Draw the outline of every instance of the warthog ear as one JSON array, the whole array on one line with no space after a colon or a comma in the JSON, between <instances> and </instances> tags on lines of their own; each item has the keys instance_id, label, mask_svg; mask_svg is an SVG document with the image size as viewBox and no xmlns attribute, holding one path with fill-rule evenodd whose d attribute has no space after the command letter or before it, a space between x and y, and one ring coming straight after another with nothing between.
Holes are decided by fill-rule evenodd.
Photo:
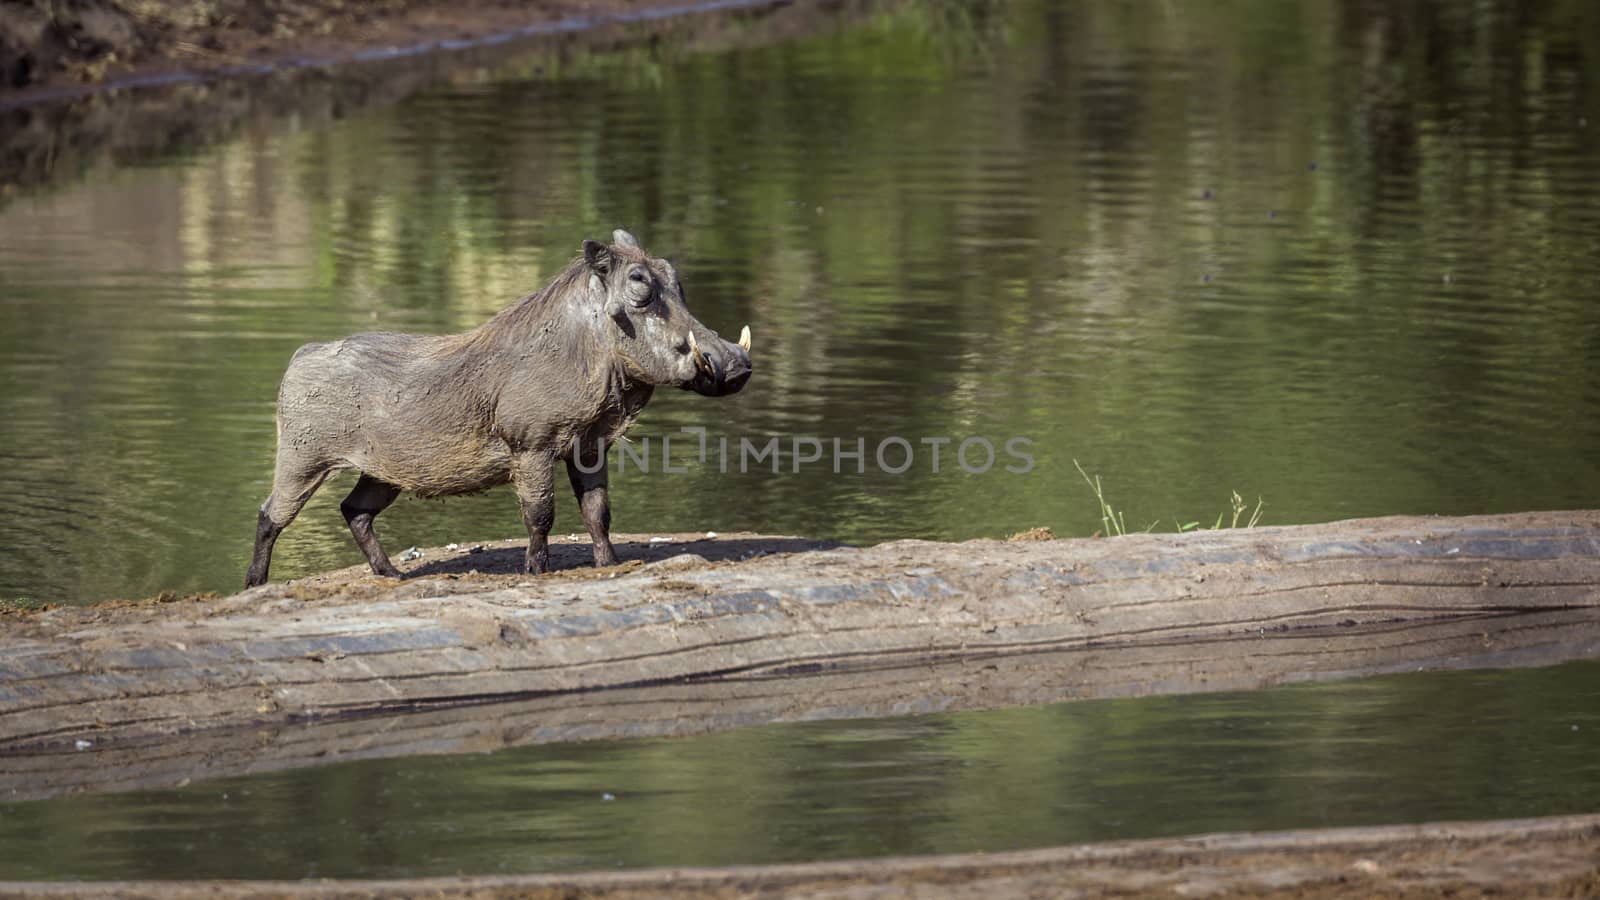
<instances>
[{"instance_id":1,"label":"warthog ear","mask_svg":"<svg viewBox=\"0 0 1600 900\"><path fill-rule=\"evenodd\" d=\"M621 229L615 229L613 233L613 243L637 249L642 249L638 241L632 234L625 230Z\"/></svg>"},{"instance_id":2,"label":"warthog ear","mask_svg":"<svg viewBox=\"0 0 1600 900\"><path fill-rule=\"evenodd\" d=\"M612 267L612 256L609 250L605 245L593 240L584 240L583 245L583 250L586 261L592 270L603 276L609 275Z\"/></svg>"}]
</instances>

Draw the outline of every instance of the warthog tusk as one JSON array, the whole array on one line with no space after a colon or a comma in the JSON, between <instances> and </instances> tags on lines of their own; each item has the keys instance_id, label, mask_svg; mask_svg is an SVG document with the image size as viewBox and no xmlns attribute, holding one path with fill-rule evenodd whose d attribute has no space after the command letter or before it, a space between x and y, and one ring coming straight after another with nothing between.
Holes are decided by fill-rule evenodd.
<instances>
[{"instance_id":1,"label":"warthog tusk","mask_svg":"<svg viewBox=\"0 0 1600 900\"><path fill-rule=\"evenodd\" d=\"M700 349L696 339L692 331L688 334L688 340L690 351L697 369L708 375L713 375L714 371L710 361Z\"/></svg>"},{"instance_id":2,"label":"warthog tusk","mask_svg":"<svg viewBox=\"0 0 1600 900\"><path fill-rule=\"evenodd\" d=\"M738 343L739 347L748 353L751 347L751 333L747 324L742 329Z\"/></svg>"}]
</instances>

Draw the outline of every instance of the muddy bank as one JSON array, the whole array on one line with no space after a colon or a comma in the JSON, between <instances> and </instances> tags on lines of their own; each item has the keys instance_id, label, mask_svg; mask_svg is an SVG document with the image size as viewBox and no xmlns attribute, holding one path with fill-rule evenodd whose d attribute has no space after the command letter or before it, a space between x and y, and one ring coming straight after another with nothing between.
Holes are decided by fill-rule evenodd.
<instances>
[{"instance_id":1,"label":"muddy bank","mask_svg":"<svg viewBox=\"0 0 1600 900\"><path fill-rule=\"evenodd\" d=\"M269 70L464 47L487 40L575 30L602 24L791 2L787 0L408 0L270 0L164 0L150 3L137 0L19 0L0 5L0 90L58 96L79 85L172 83L197 75L260 73Z\"/></svg>"},{"instance_id":2,"label":"muddy bank","mask_svg":"<svg viewBox=\"0 0 1600 900\"><path fill-rule=\"evenodd\" d=\"M1573 512L1451 519L1392 518L1321 525L1113 539L945 544L905 540L860 550L746 535L619 540L624 567L584 568L582 541L559 544L552 578L515 575L518 543L428 553L398 585L350 570L210 601L57 610L11 618L0 662L0 788L14 798L174 783L193 778L410 752L419 744L458 750L638 734L682 734L784 719L877 715L1117 696L1229 689L1429 667L1546 664L1600 653L1600 512Z\"/></svg>"},{"instance_id":3,"label":"muddy bank","mask_svg":"<svg viewBox=\"0 0 1600 900\"><path fill-rule=\"evenodd\" d=\"M702 869L670 869L540 876L468 877L386 881L0 884L0 897L48 896L206 898L304 897L309 898L428 897L432 898L733 897L924 898L1202 896L1281 898L1583 897L1600 895L1600 815L1536 819L1250 834L1221 834L1187 838L1117 842L1004 853Z\"/></svg>"},{"instance_id":4,"label":"muddy bank","mask_svg":"<svg viewBox=\"0 0 1600 900\"><path fill-rule=\"evenodd\" d=\"M0 801L27 801L85 792L105 793L181 786L204 780L315 767L358 760L493 751L531 745L649 737L680 737L777 722L872 718L1163 694L1250 690L1295 681L1328 680L1422 668L1495 668L1541 665L1600 654L1600 609L1546 613L1504 613L1432 622L1355 627L1307 639L1295 653L1253 637L986 656L860 671L816 671L777 676L760 675L555 694L518 700L423 707L409 711L197 731L181 736L120 737L88 732L82 750L58 743L0 750Z\"/></svg>"},{"instance_id":5,"label":"muddy bank","mask_svg":"<svg viewBox=\"0 0 1600 900\"><path fill-rule=\"evenodd\" d=\"M165 31L142 55L96 69L100 81L79 81L70 57L21 89L0 89L0 203L29 190L70 180L100 164L118 165L220 142L242 131L290 117L306 128L396 102L444 79L475 76L515 61L536 72L577 56L662 46L680 54L761 45L809 33L841 18L863 14L862 0L836 0L799 4L778 0L602 0L596 3L515 4L472 1L446 4L432 0L386 4L313 3L239 4L255 11L236 21L275 22L274 15L309 15L326 8L332 26L325 34L301 24L262 33L236 25L181 39ZM41 0L0 5L0 40L21 48L48 41L39 21ZM84 4L54 3L57 16L85 15L122 6L122 0L86 0ZM234 50L200 55L184 49L211 40ZM0 49L0 68L17 66L16 50Z\"/></svg>"}]
</instances>

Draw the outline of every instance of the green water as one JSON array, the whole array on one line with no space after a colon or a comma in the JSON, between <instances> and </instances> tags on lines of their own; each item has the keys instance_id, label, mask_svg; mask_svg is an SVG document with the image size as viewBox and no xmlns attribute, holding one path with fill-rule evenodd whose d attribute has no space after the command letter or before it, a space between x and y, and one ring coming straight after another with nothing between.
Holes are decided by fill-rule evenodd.
<instances>
[{"instance_id":1,"label":"green water","mask_svg":"<svg viewBox=\"0 0 1600 900\"><path fill-rule=\"evenodd\" d=\"M863 440L867 459L724 472L674 443L679 471L613 474L615 527L632 532L748 529L854 540L996 536L1039 525L1080 536L1101 528L1098 506L1071 461L1096 474L1131 527L1214 521L1235 489L1273 525L1395 513L1463 514L1600 505L1600 43L1594 3L1088 2L885 2L790 38L687 49L672 41L577 57L545 52L340 119L252 119L230 140L99 168L0 205L0 598L68 602L238 586L271 474L275 382L297 345L362 330L463 331L551 277L590 238L624 225L677 266L696 314L728 335L752 325L757 376L733 399L660 392L633 435L642 442L703 425L714 438ZM1414 675L1241 694L1108 701L887 720L773 725L696 738L528 747L484 756L377 760L139 793L0 805L0 877L349 877L751 862L982 850L1203 832L1600 811L1600 661L1537 670ZM516 502L506 490L445 502L401 501L377 523L389 549L521 535ZM349 481L325 487L278 543L276 579L359 562L336 506ZM993 470L969 476L952 459L970 436L1001 449ZM872 449L897 436L917 452L904 474L883 472ZM1032 470L1005 472L1009 438L1027 438ZM562 502L557 531L581 531L574 504ZM926 439L951 438L936 474Z\"/></svg>"},{"instance_id":2,"label":"green water","mask_svg":"<svg viewBox=\"0 0 1600 900\"><path fill-rule=\"evenodd\" d=\"M1086 702L1033 708L872 720L771 725L694 738L535 746L483 755L365 761L132 794L81 797L0 806L0 879L387 877L745 863L1026 848L1076 842L1234 830L1300 828L1595 812L1600 809L1600 660L1544 669L1418 674L1244 693Z\"/></svg>"},{"instance_id":3,"label":"green water","mask_svg":"<svg viewBox=\"0 0 1600 900\"><path fill-rule=\"evenodd\" d=\"M296 346L360 330L465 330L552 276L587 238L624 225L676 263L698 316L727 335L751 324L758 372L744 394L718 401L666 390L647 409L636 438L704 425L713 437L863 439L867 472L848 461L723 474L711 463L677 474L626 472L614 478L615 527L632 532L747 529L857 540L998 536L1041 524L1077 536L1100 528L1098 508L1071 461L1098 475L1131 527L1215 520L1235 490L1277 524L1394 513L1463 514L1600 504L1600 30L1591 2L1365 5L1302 0L1214 4L893 2L781 43L694 52L669 43L572 58L543 56L434 87L395 104L311 127L292 117L250 121L233 140L115 167L10 200L0 220L0 597L75 603L173 590L233 590L241 581L271 469L275 382ZM523 534L514 498L506 491L441 503L404 500L378 521L390 549ZM360 561L335 507L349 484L326 486L279 543L277 579ZM1033 470L966 475L949 457L964 438L1028 438ZM892 476L874 465L873 447L900 436L919 452L908 472ZM581 531L575 504L563 497L557 531ZM937 474L923 439L952 438Z\"/></svg>"}]
</instances>

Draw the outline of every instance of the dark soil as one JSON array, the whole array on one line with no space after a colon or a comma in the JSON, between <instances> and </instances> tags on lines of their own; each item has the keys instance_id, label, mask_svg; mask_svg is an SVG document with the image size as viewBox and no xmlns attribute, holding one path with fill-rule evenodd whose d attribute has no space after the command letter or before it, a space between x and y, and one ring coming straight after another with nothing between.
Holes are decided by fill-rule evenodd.
<instances>
[{"instance_id":1,"label":"dark soil","mask_svg":"<svg viewBox=\"0 0 1600 900\"><path fill-rule=\"evenodd\" d=\"M480 72L533 56L551 62L651 43L690 52L756 46L794 38L868 11L869 0L818 0L804 5L781 0L539 0L522 6L503 0L274 0L262 3L239 0L0 0L0 206L31 191L64 184L100 166L131 164L228 140L245 127L265 127L290 116L308 128L397 102L461 72Z\"/></svg>"},{"instance_id":2,"label":"dark soil","mask_svg":"<svg viewBox=\"0 0 1600 900\"><path fill-rule=\"evenodd\" d=\"M599 20L641 10L685 5L681 0L333 0L8 0L0 4L0 91L115 81L133 74L216 71L292 59L338 58L367 47L412 45L451 39L471 39L546 22L578 18Z\"/></svg>"}]
</instances>

